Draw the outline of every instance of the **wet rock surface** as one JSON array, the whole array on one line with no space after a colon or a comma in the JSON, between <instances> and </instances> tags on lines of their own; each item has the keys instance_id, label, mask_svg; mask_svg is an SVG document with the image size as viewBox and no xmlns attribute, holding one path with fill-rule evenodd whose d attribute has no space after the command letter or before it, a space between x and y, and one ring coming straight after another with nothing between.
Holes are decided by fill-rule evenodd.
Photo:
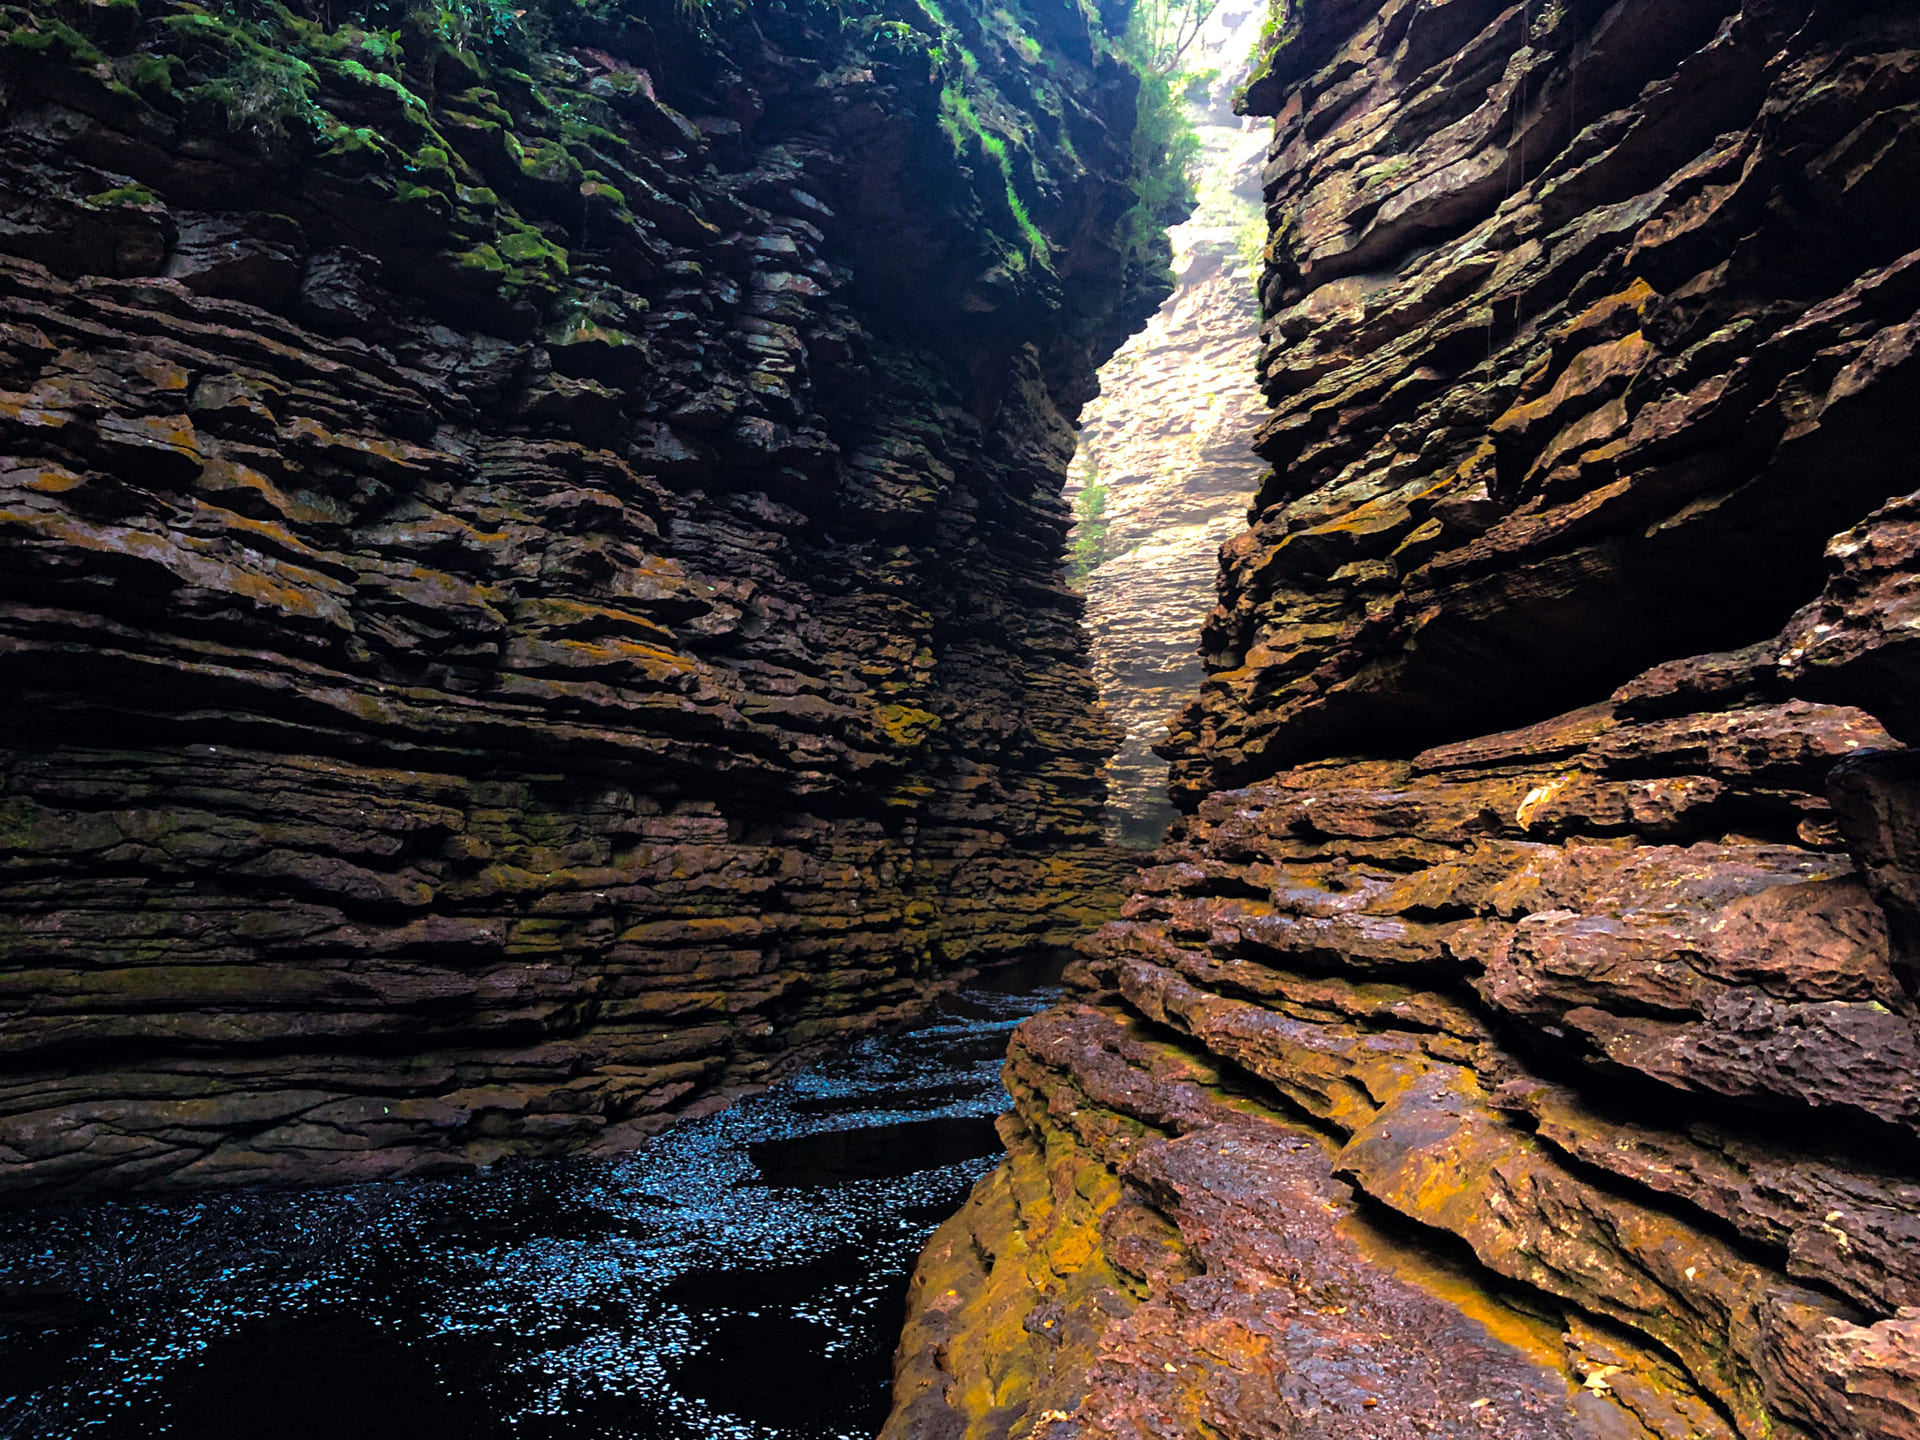
<instances>
[{"instance_id":1,"label":"wet rock surface","mask_svg":"<svg viewBox=\"0 0 1920 1440\"><path fill-rule=\"evenodd\" d=\"M767 1082L801 1055L913 1010L954 967L1065 939L1117 906L1120 858L1097 845L1105 724L1058 559L1068 518L1058 490L1094 365L1158 299L1155 264L1124 247L1133 85L1074 7L808 18L780 7L639 9L622 22L556 3L537 46L504 18L485 36L421 9L392 32L282 11L74 5L0 11L0 888L0 1194L375 1178L630 1143L688 1105Z\"/></svg>"},{"instance_id":2,"label":"wet rock surface","mask_svg":"<svg viewBox=\"0 0 1920 1440\"><path fill-rule=\"evenodd\" d=\"M1914 673L1906 652L1914 559L1910 462L1916 212L1889 199L1912 175L1919 29L1901 5L1345 5L1292 6L1252 102L1272 115L1263 453L1274 464L1247 531L1226 546L1205 684L1169 744L1183 820L1140 876L1124 917L1092 937L1076 1003L1027 1023L1012 1047L1010 1158L934 1242L915 1282L893 1434L957 1436L1551 1434L1877 1438L1920 1434L1920 1110L1916 1110Z\"/></svg>"},{"instance_id":3,"label":"wet rock surface","mask_svg":"<svg viewBox=\"0 0 1920 1440\"><path fill-rule=\"evenodd\" d=\"M936 1235L916 1272L890 1436L1222 1434L1627 1436L1639 1433L1596 1393L1571 1384L1542 1354L1558 1347L1555 1331L1492 1303L1459 1307L1459 1291L1437 1298L1431 1264L1404 1279L1382 1257L1396 1252L1357 1211L1353 1192L1336 1178L1324 1137L1236 1084L1222 1069L1112 1009L1078 1005L1054 1011L1020 1030L1007 1071L1019 1108L1004 1122L1010 1158Z\"/></svg>"},{"instance_id":4,"label":"wet rock surface","mask_svg":"<svg viewBox=\"0 0 1920 1440\"><path fill-rule=\"evenodd\" d=\"M14 1212L0 1246L0 1431L16 1436L373 1437L621 1437L625 1440L831 1440L871 1436L886 1414L890 1355L912 1256L992 1161L980 1145L952 1146L951 1135L987 1133L1008 1099L997 1078L1009 1027L1057 992L1058 965L1038 960L986 973L909 1032L873 1037L724 1113L688 1122L628 1158L511 1164L477 1176L308 1191L258 1190ZM876 1158L854 1175L830 1162L832 1147Z\"/></svg>"}]
</instances>

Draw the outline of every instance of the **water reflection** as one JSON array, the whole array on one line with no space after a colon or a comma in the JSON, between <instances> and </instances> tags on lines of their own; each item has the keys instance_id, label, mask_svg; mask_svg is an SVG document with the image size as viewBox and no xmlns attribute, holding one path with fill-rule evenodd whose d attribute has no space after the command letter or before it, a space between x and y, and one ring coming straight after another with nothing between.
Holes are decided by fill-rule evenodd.
<instances>
[{"instance_id":1,"label":"water reflection","mask_svg":"<svg viewBox=\"0 0 1920 1440\"><path fill-rule=\"evenodd\" d=\"M809 1440L871 1436L882 1422L907 1273L923 1242L999 1152L991 1117L1007 1105L997 1074L1006 1030L1053 995L1051 970L1031 965L987 976L914 1031L868 1039L767 1094L671 1132L645 1151L619 1160L541 1163L455 1180L288 1192L230 1192L197 1200L20 1211L0 1221L0 1435L122 1437L516 1440Z\"/></svg>"}]
</instances>

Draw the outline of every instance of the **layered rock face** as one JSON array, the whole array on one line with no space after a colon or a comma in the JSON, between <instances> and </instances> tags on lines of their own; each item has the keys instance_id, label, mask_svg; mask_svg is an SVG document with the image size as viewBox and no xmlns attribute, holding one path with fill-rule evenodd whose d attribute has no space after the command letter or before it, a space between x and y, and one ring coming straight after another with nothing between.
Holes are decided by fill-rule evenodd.
<instances>
[{"instance_id":1,"label":"layered rock face","mask_svg":"<svg viewBox=\"0 0 1920 1440\"><path fill-rule=\"evenodd\" d=\"M1086 622L1103 703L1123 736L1109 767L1105 834L1114 842L1148 849L1162 839L1175 813L1167 797L1167 764L1153 749L1165 739L1168 721L1203 679L1197 634L1210 606L1219 545L1238 531L1264 468L1248 448L1248 438L1265 409L1255 376L1260 311L1249 265L1257 263L1262 135L1227 107L1233 84L1264 17L1258 6L1216 9L1188 58L1193 69L1224 71L1191 107L1200 149L1195 161L1197 205L1188 220L1170 230L1177 287L1143 329L1128 339L1100 371L1100 393L1085 409L1067 493L1083 516L1074 535L1076 551L1086 548ZM1088 515L1088 487L1102 497L1099 516Z\"/></svg>"},{"instance_id":2,"label":"layered rock face","mask_svg":"<svg viewBox=\"0 0 1920 1440\"><path fill-rule=\"evenodd\" d=\"M1915 1006L1920 780L1914 629L1920 534L1910 449L1920 305L1920 18L1906 5L1324 3L1290 6L1252 104L1273 115L1262 454L1273 462L1248 531L1229 544L1207 639L1210 676L1170 746L1186 818L1089 952L1081 1001L1026 1025L1012 1050L1011 1158L927 1253L901 1362L901 1435L1513 1435L1882 1437L1920 1435L1920 1045Z\"/></svg>"},{"instance_id":3,"label":"layered rock face","mask_svg":"<svg viewBox=\"0 0 1920 1440\"><path fill-rule=\"evenodd\" d=\"M1159 301L1160 258L1125 249L1135 82L1076 5L1028 7L821 11L657 6L617 20L566 5L350 12L81 4L6 10L0 186L0 1032L0 1193L367 1177L627 1142L686 1104L766 1079L800 1051L903 1013L958 966L1061 940L1117 907L1118 857L1096 843L1109 745L1059 558L1068 517L1058 491L1096 363Z\"/></svg>"}]
</instances>

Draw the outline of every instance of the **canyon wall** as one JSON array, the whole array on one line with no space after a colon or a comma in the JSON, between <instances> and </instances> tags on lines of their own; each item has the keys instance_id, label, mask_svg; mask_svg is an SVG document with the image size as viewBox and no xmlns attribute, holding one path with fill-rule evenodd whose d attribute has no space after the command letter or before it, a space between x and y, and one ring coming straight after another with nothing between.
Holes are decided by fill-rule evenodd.
<instances>
[{"instance_id":1,"label":"canyon wall","mask_svg":"<svg viewBox=\"0 0 1920 1440\"><path fill-rule=\"evenodd\" d=\"M959 967L1062 941L1119 908L1120 857L1098 845L1108 728L1058 561L1069 519L1059 488L1096 366L1165 294L1155 228L1131 223L1135 79L1079 5L721 6L343 6L72 3L0 11L0 1081L0 1194L402 1175L633 1141L685 1107L767 1079L799 1054L909 1011Z\"/></svg>"},{"instance_id":2,"label":"canyon wall","mask_svg":"<svg viewBox=\"0 0 1920 1440\"><path fill-rule=\"evenodd\" d=\"M1238 0L1214 10L1183 63L1200 72L1219 72L1187 102L1199 148L1193 163L1197 204L1189 218L1169 231L1176 285L1157 313L1100 370L1100 393L1084 410L1067 492L1079 518L1073 538L1073 570L1083 570L1087 628L1102 699L1122 738L1107 771L1106 835L1112 842L1149 849L1163 839L1174 812L1167 795L1167 762L1153 750L1166 739L1167 720L1202 682L1198 631L1212 601L1218 546L1237 532L1264 468L1247 446L1264 408L1256 377L1260 307L1254 285L1262 227L1259 176L1265 148L1259 122L1234 116L1229 100L1264 17L1263 6Z\"/></svg>"},{"instance_id":3,"label":"canyon wall","mask_svg":"<svg viewBox=\"0 0 1920 1440\"><path fill-rule=\"evenodd\" d=\"M1169 744L1183 821L1140 877L1125 916L1092 937L1076 1001L1022 1027L1010 1056L1009 1160L934 1240L916 1278L891 1435L1861 1437L1920 1436L1920 764L1920 552L1912 425L1920 409L1920 16L1911 5L1813 0L1308 1L1284 5L1248 105L1271 116L1261 453L1274 467L1224 562L1206 637L1208 676Z\"/></svg>"}]
</instances>

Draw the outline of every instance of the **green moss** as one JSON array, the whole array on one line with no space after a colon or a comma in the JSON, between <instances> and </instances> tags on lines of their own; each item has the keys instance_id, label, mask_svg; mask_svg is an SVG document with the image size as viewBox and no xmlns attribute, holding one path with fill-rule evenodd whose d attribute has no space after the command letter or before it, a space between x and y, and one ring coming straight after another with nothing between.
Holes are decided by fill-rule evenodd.
<instances>
[{"instance_id":1,"label":"green moss","mask_svg":"<svg viewBox=\"0 0 1920 1440\"><path fill-rule=\"evenodd\" d=\"M433 210L444 218L451 218L453 207L447 196L439 190L432 187L403 180L396 185L395 198L401 203L421 206Z\"/></svg>"},{"instance_id":2,"label":"green moss","mask_svg":"<svg viewBox=\"0 0 1920 1440\"><path fill-rule=\"evenodd\" d=\"M478 121L500 125L512 125L512 116L495 90L477 86L450 97L442 96L443 109L455 109L473 113Z\"/></svg>"},{"instance_id":3,"label":"green moss","mask_svg":"<svg viewBox=\"0 0 1920 1440\"><path fill-rule=\"evenodd\" d=\"M135 57L131 72L133 87L140 93L150 96L163 96L172 94L176 80L184 69L184 63L178 56L143 54Z\"/></svg>"},{"instance_id":4,"label":"green moss","mask_svg":"<svg viewBox=\"0 0 1920 1440\"><path fill-rule=\"evenodd\" d=\"M326 116L312 98L318 82L313 67L294 55L273 50L229 28L228 37L233 56L229 64L209 80L186 93L188 99L213 108L223 115L230 132L272 140L298 132L318 132Z\"/></svg>"},{"instance_id":5,"label":"green moss","mask_svg":"<svg viewBox=\"0 0 1920 1440\"><path fill-rule=\"evenodd\" d=\"M496 193L488 187L456 185L454 193L459 204L477 215L490 218L497 215L501 204Z\"/></svg>"},{"instance_id":6,"label":"green moss","mask_svg":"<svg viewBox=\"0 0 1920 1440\"><path fill-rule=\"evenodd\" d=\"M1362 189L1385 182L1409 169L1413 162L1410 156L1396 155L1376 164L1359 169L1356 176L1356 186Z\"/></svg>"},{"instance_id":7,"label":"green moss","mask_svg":"<svg viewBox=\"0 0 1920 1440\"><path fill-rule=\"evenodd\" d=\"M491 273L504 278L508 270L506 263L492 245L484 242L454 256L456 263L463 270Z\"/></svg>"},{"instance_id":8,"label":"green moss","mask_svg":"<svg viewBox=\"0 0 1920 1440\"><path fill-rule=\"evenodd\" d=\"M517 265L553 265L564 275L567 269L567 252L547 240L536 231L528 228L504 233L498 238L497 249L502 258Z\"/></svg>"},{"instance_id":9,"label":"green moss","mask_svg":"<svg viewBox=\"0 0 1920 1440\"><path fill-rule=\"evenodd\" d=\"M321 155L330 170L347 175L363 175L390 171L397 157L392 148L372 128L349 126L329 116L323 116L321 124Z\"/></svg>"},{"instance_id":10,"label":"green moss","mask_svg":"<svg viewBox=\"0 0 1920 1440\"><path fill-rule=\"evenodd\" d=\"M79 32L63 22L41 15L35 19L35 28L10 30L0 41L8 49L19 55L71 65L91 66L105 63L107 57Z\"/></svg>"},{"instance_id":11,"label":"green moss","mask_svg":"<svg viewBox=\"0 0 1920 1440\"><path fill-rule=\"evenodd\" d=\"M356 59L321 59L316 62L319 75L327 93L345 97L351 107L369 115L385 130L405 144L430 136L432 128L428 108L421 98L394 76L370 68Z\"/></svg>"},{"instance_id":12,"label":"green moss","mask_svg":"<svg viewBox=\"0 0 1920 1440\"><path fill-rule=\"evenodd\" d=\"M157 197L150 191L140 185L127 185L89 195L85 198L88 205L98 208L106 208L120 206L145 206L159 203Z\"/></svg>"},{"instance_id":13,"label":"green moss","mask_svg":"<svg viewBox=\"0 0 1920 1440\"><path fill-rule=\"evenodd\" d=\"M426 110L424 102L399 80L383 72L369 71L359 66L373 85L399 102L405 110L424 115Z\"/></svg>"},{"instance_id":14,"label":"green moss","mask_svg":"<svg viewBox=\"0 0 1920 1440\"><path fill-rule=\"evenodd\" d=\"M529 291L550 295L564 289L570 270L568 252L523 222L509 216L504 218L490 248L504 269L503 286L509 292Z\"/></svg>"},{"instance_id":15,"label":"green moss","mask_svg":"<svg viewBox=\"0 0 1920 1440\"><path fill-rule=\"evenodd\" d=\"M584 176L584 169L558 141L545 138L536 139L528 146L509 133L509 155L514 158L521 173L531 180L576 189Z\"/></svg>"},{"instance_id":16,"label":"green moss","mask_svg":"<svg viewBox=\"0 0 1920 1440\"><path fill-rule=\"evenodd\" d=\"M429 144L417 148L404 166L405 174L416 183L428 185L437 190L453 191L458 181L453 159L448 151L440 146Z\"/></svg>"}]
</instances>

